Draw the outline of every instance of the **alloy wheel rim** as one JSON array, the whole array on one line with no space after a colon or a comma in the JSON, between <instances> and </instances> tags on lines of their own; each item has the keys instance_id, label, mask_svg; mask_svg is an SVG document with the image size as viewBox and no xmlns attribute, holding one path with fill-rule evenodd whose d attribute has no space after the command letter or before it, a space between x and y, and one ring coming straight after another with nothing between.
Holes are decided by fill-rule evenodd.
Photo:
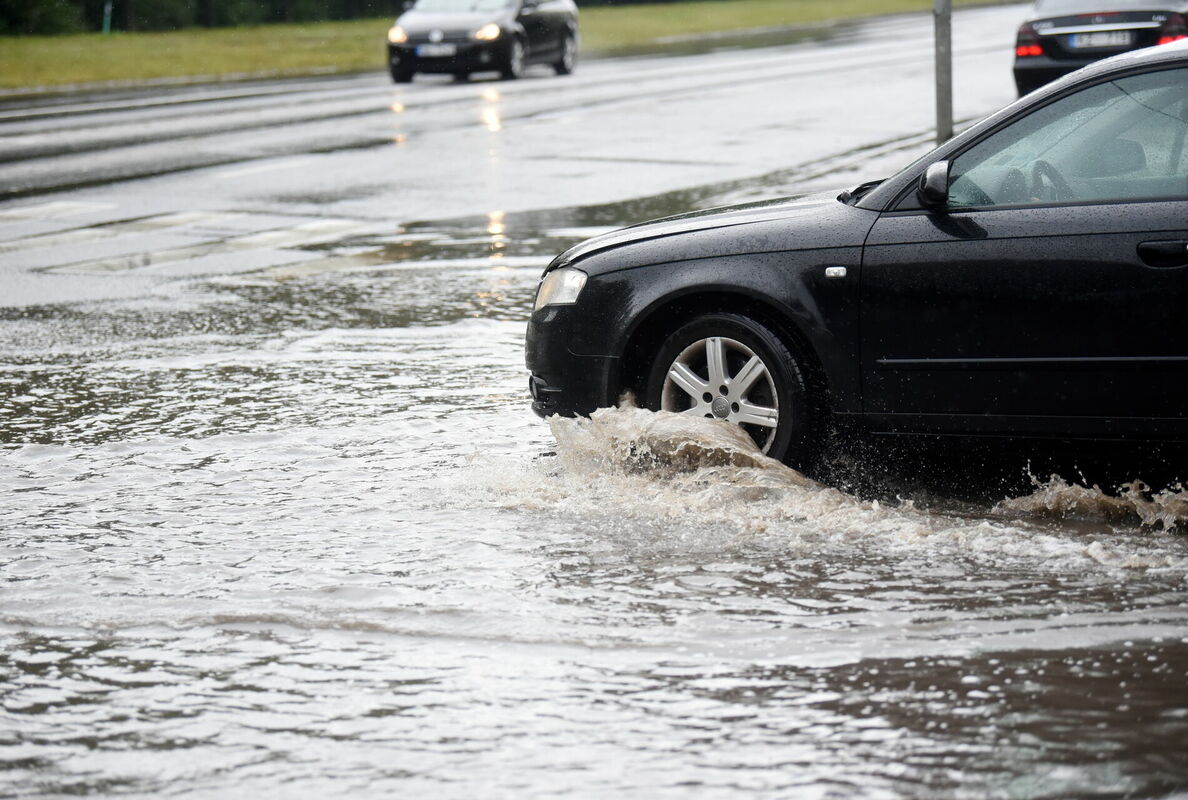
<instances>
[{"instance_id":1,"label":"alloy wheel rim","mask_svg":"<svg viewBox=\"0 0 1188 800\"><path fill-rule=\"evenodd\" d=\"M522 72L524 61L524 49L522 43L517 39L512 43L509 61L510 70L513 75L518 75Z\"/></svg>"},{"instance_id":2,"label":"alloy wheel rim","mask_svg":"<svg viewBox=\"0 0 1188 800\"><path fill-rule=\"evenodd\" d=\"M780 413L775 382L768 367L756 353L743 343L726 337L709 337L692 343L679 354L668 367L661 395L661 406L663 410L729 421L742 426L765 454L774 441Z\"/></svg>"},{"instance_id":3,"label":"alloy wheel rim","mask_svg":"<svg viewBox=\"0 0 1188 800\"><path fill-rule=\"evenodd\" d=\"M564 36L563 44L562 63L567 71L572 70L575 59L575 53L576 49L574 39L571 35Z\"/></svg>"}]
</instances>

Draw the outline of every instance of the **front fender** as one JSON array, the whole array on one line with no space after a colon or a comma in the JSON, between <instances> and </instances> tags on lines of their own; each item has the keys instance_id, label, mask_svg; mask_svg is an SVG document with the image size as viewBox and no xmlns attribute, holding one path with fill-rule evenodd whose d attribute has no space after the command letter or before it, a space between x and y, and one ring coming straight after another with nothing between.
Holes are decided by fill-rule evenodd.
<instances>
[{"instance_id":1,"label":"front fender","mask_svg":"<svg viewBox=\"0 0 1188 800\"><path fill-rule=\"evenodd\" d=\"M636 337L650 330L653 321L678 313L730 310L758 317L798 336L822 366L835 410L846 412L860 410L860 388L858 368L858 284L861 261L861 246L732 255L649 265L591 276L574 311L569 350L580 355L626 358ZM825 267L846 266L845 278L825 278Z\"/></svg>"}]
</instances>

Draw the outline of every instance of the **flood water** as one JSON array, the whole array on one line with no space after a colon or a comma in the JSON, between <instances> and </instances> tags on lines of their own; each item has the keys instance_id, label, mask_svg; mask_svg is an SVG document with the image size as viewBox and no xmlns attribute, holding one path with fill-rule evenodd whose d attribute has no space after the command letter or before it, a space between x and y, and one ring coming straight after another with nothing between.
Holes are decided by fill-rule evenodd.
<instances>
[{"instance_id":1,"label":"flood water","mask_svg":"<svg viewBox=\"0 0 1188 800\"><path fill-rule=\"evenodd\" d=\"M5 309L0 317L0 528L0 795L251 796L982 798L1188 797L1188 496L1175 489L1112 506L1101 493L1048 482L1035 495L986 501L861 496L816 483L754 453L714 423L623 409L550 426L529 413L521 341L539 270L554 252L616 220L596 210L562 219L480 219L406 229L316 269L163 280L137 299Z\"/></svg>"}]
</instances>

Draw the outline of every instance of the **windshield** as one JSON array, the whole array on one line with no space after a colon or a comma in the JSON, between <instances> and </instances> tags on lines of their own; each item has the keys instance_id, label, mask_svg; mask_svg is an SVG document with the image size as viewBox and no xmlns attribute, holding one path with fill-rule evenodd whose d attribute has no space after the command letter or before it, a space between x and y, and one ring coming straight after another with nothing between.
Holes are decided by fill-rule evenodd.
<instances>
[{"instance_id":1,"label":"windshield","mask_svg":"<svg viewBox=\"0 0 1188 800\"><path fill-rule=\"evenodd\" d=\"M497 11L511 7L517 0L417 0L413 9L420 11L439 13L459 13Z\"/></svg>"}]
</instances>

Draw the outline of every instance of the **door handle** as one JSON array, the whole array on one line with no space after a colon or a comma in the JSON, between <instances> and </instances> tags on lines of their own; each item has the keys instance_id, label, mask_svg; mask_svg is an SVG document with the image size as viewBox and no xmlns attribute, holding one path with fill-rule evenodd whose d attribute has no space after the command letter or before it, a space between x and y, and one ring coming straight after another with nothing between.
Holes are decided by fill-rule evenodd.
<instances>
[{"instance_id":1,"label":"door handle","mask_svg":"<svg viewBox=\"0 0 1188 800\"><path fill-rule=\"evenodd\" d=\"M1188 241L1179 240L1177 241L1156 241L1140 243L1137 247L1139 257L1147 265L1159 268L1169 268L1180 267L1188 265Z\"/></svg>"}]
</instances>

